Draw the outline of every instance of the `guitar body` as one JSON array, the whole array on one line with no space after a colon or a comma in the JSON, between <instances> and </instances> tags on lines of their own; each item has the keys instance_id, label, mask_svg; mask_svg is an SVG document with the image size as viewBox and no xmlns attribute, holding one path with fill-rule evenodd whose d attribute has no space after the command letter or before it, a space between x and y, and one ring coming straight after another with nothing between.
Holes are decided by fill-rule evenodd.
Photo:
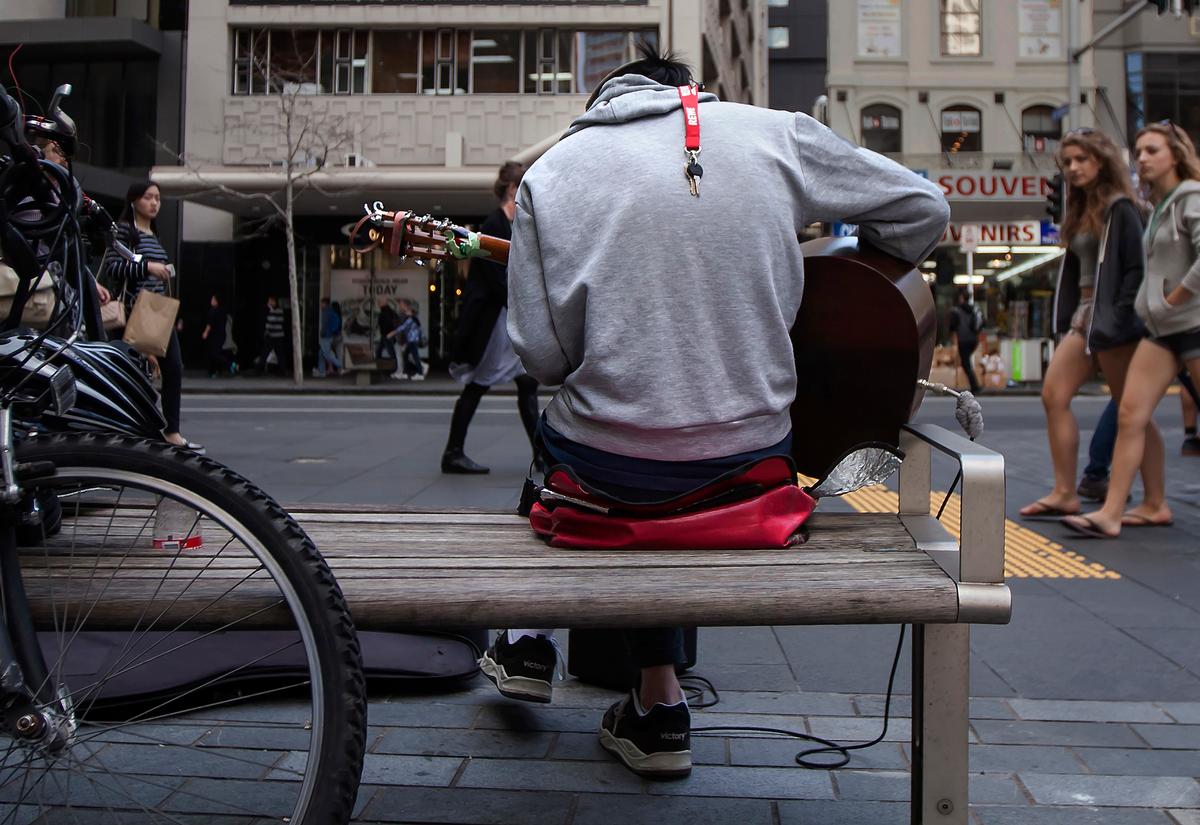
<instances>
[{"instance_id":1,"label":"guitar body","mask_svg":"<svg viewBox=\"0 0 1200 825\"><path fill-rule=\"evenodd\" d=\"M916 413L924 394L916 382L929 376L936 333L935 307L930 290L920 273L907 264L871 248L859 249L858 238L822 238L803 243L805 288L802 304L791 333L798 377L797 394L790 411L793 425L793 455L800 473L820 477L847 449L874 440L898 446L900 428Z\"/></svg>"},{"instance_id":2,"label":"guitar body","mask_svg":"<svg viewBox=\"0 0 1200 825\"><path fill-rule=\"evenodd\" d=\"M799 379L796 398L792 406L793 456L801 473L819 478L845 451L871 440L898 446L900 428L916 413L924 394L916 382L929 376L936 330L934 302L922 275L908 264L871 248L859 248L858 238L822 238L803 244L805 283L803 302L790 335ZM451 257L446 235L463 242L473 236L464 228L403 212L386 212L379 209L360 220L352 233L352 246L363 252L385 244L392 254L441 259ZM509 241L477 234L474 238L490 260L506 265Z\"/></svg>"}]
</instances>

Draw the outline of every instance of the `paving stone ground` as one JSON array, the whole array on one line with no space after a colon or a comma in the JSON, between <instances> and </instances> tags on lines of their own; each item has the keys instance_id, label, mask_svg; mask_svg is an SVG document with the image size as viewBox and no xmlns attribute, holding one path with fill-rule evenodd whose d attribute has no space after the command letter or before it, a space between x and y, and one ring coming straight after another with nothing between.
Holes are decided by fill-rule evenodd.
<instances>
[{"instance_id":1,"label":"paving stone ground","mask_svg":"<svg viewBox=\"0 0 1200 825\"><path fill-rule=\"evenodd\" d=\"M974 825L1200 825L1200 545L1200 460L1178 456L1178 402L1168 398L1158 412L1168 443L1168 489L1177 524L1173 530L1131 531L1118 542L1078 542L1053 522L1026 525L1121 576L1115 580L1014 579L1014 621L1007 627L977 627L972 636L971 818ZM901 825L908 822L908 652L897 676L892 725L884 743L857 754L847 769L809 772L793 764L800 742L745 734L697 735L692 779L668 785L640 781L611 761L594 740L601 712L616 696L569 680L559 686L552 707L518 706L478 682L457 693L418 696L377 692L370 707L370 754L358 808L360 822L574 825L709 823L716 825ZM492 475L466 480L441 476L437 468L453 398L208 398L188 396L184 411L189 434L284 501L332 501L443 506L507 507L515 503L528 452L511 398L488 397L472 429L467 451L494 469ZM763 725L838 737L876 736L896 630L891 627L702 629L698 670L721 690L721 704L695 714L695 725ZM1037 399L985 399L985 444L1004 453L1008 467L1007 516L1047 490L1049 466L1042 413ZM187 781L204 792L255 794L255 786L196 776ZM1083 450L1104 400L1077 400ZM921 419L953 428L949 403L933 400L922 409ZM952 468L940 467L938 485L949 484ZM272 746L285 755L290 744L282 738ZM292 463L315 455L325 464ZM229 738L228 747L247 747L243 739Z\"/></svg>"},{"instance_id":2,"label":"paving stone ground","mask_svg":"<svg viewBox=\"0 0 1200 825\"><path fill-rule=\"evenodd\" d=\"M846 769L809 771L794 764L795 754L806 746L801 740L750 732L695 734L693 777L681 782L663 783L639 779L621 768L598 744L594 733L602 710L620 695L569 679L557 685L553 706L525 706L500 697L490 685L478 683L452 695L390 695L372 701L370 754L437 759L438 771L427 770L419 782L363 785L358 822L512 823L579 825L583 823L710 823L724 825L804 823L907 823L909 790L908 695L894 696L890 734L882 744L856 753ZM1200 703L1013 700L978 700L972 704L971 784L972 822L985 825L1200 825L1200 736L1190 723ZM722 690L720 704L693 712L694 727L735 725L779 728L842 739L877 735L882 727L880 694L808 693L797 688L777 691ZM717 654L726 647L745 647L762 628L702 630L701 649ZM424 723L390 724L379 719L412 720L396 707L420 706Z\"/></svg>"}]
</instances>

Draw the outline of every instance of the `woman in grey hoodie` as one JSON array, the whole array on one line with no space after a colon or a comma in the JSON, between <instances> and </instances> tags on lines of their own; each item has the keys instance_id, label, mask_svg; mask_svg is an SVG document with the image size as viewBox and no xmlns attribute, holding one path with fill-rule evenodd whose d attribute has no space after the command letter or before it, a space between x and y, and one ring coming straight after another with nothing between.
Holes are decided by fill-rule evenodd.
<instances>
[{"instance_id":1,"label":"woman in grey hoodie","mask_svg":"<svg viewBox=\"0 0 1200 825\"><path fill-rule=\"evenodd\" d=\"M1183 363L1195 382L1200 379L1200 161L1189 135L1173 123L1166 121L1143 128L1136 137L1136 153L1139 175L1155 207L1145 234L1146 276L1137 294L1136 309L1150 333L1137 347L1120 400L1118 434L1110 483L1104 506L1097 512L1062 519L1070 529L1095 537L1116 538L1123 527L1164 526L1172 524L1172 515L1165 498L1165 459L1161 440L1151 416ZM1142 504L1125 512L1126 499L1140 464L1146 493Z\"/></svg>"},{"instance_id":2,"label":"woman in grey hoodie","mask_svg":"<svg viewBox=\"0 0 1200 825\"><path fill-rule=\"evenodd\" d=\"M1074 395L1099 367L1118 399L1136 346L1145 332L1134 311L1134 300L1143 278L1142 221L1127 166L1116 143L1104 133L1090 128L1067 132L1059 147L1058 162L1070 185L1062 231L1065 252L1055 295L1055 333L1061 336L1043 382L1042 398L1047 420L1047 432L1054 473L1054 488L1046 495L1020 509L1022 517L1063 516L1081 511L1075 481L1079 437L1077 422L1069 406Z\"/></svg>"}]
</instances>

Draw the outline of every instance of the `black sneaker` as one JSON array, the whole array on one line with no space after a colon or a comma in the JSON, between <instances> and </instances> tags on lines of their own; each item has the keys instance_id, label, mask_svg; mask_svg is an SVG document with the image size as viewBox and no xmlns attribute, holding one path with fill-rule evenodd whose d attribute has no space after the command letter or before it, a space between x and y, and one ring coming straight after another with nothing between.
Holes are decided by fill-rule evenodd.
<instances>
[{"instance_id":1,"label":"black sneaker","mask_svg":"<svg viewBox=\"0 0 1200 825\"><path fill-rule=\"evenodd\" d=\"M509 643L507 631L501 631L492 645L478 661L483 674L495 684L502 695L514 699L536 702L549 703L552 697L552 684L558 659L557 651L552 640L542 636L523 636L513 643Z\"/></svg>"},{"instance_id":2,"label":"black sneaker","mask_svg":"<svg viewBox=\"0 0 1200 825\"><path fill-rule=\"evenodd\" d=\"M1196 436L1186 436L1181 446L1181 454L1185 456L1200 456L1200 439Z\"/></svg>"},{"instance_id":3,"label":"black sneaker","mask_svg":"<svg viewBox=\"0 0 1200 825\"><path fill-rule=\"evenodd\" d=\"M685 703L669 706L657 704L643 716L638 716L632 693L608 709L603 718L599 736L601 745L619 759L625 766L638 775L651 778L685 778L691 773L690 729L690 713Z\"/></svg>"}]
</instances>

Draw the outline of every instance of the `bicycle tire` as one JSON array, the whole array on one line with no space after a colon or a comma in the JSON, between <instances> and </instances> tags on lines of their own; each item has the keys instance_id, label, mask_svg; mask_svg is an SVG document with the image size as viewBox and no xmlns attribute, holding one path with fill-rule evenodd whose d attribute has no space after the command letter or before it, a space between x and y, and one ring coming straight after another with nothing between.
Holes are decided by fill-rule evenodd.
<instances>
[{"instance_id":1,"label":"bicycle tire","mask_svg":"<svg viewBox=\"0 0 1200 825\"><path fill-rule=\"evenodd\" d=\"M118 484L133 491L124 507L131 507L136 495L161 495L151 512L157 516L167 495L196 513L198 519L232 537L221 549L202 558L220 559L237 538L280 589L281 601L289 607L307 660L309 687L313 694L308 737L311 750L304 756L297 798L291 810L253 810L253 814L313 825L348 822L355 802L365 750L366 720L366 692L359 646L348 607L329 568L304 530L268 495L246 479L213 460L160 443L104 434L56 434L27 439L17 446L17 459L22 462L52 462L56 474L24 485L43 494L50 489L65 501L52 539L48 530L44 542L69 543L72 562L80 542L77 524L86 522L93 510L81 503L85 491L109 491L110 527L122 518L122 497L111 503L111 489ZM109 587L135 580L117 575L132 553L128 548L83 620L119 606L102 601ZM170 593L171 576L196 560L177 549L153 595ZM32 563L40 551L51 560L50 550L20 549L34 579L33 591L49 587L52 595L59 573L38 579ZM154 812L143 806L141 821L127 811L109 809L115 822L149 821ZM78 628L65 645L59 644L58 671L68 673L67 651L79 632ZM187 809L163 813L163 821L189 821ZM86 700L90 711L102 686L91 685ZM128 633L151 633L154 623L143 629L141 617ZM57 581L68 602L72 585L69 567L66 584ZM216 560L200 565L205 571L218 569ZM7 754L0 762L0 774L9 768ZM205 573L193 573L192 583L203 580ZM254 573L255 587L268 578ZM0 783L0 803L13 801L4 794ZM129 725L111 726L110 731L128 730ZM88 741L104 743L104 732ZM162 717L143 717L156 725ZM123 662L118 678L130 668ZM131 648L141 656L141 642ZM255 781L270 782L270 773ZM103 562L112 565L111 556L103 555ZM93 795L104 797L105 793L92 788ZM98 552L92 575L103 553ZM64 607L64 631L69 615ZM84 595L92 593L90 579ZM210 750L196 750L209 758ZM1 783L12 775L0 775Z\"/></svg>"}]
</instances>

